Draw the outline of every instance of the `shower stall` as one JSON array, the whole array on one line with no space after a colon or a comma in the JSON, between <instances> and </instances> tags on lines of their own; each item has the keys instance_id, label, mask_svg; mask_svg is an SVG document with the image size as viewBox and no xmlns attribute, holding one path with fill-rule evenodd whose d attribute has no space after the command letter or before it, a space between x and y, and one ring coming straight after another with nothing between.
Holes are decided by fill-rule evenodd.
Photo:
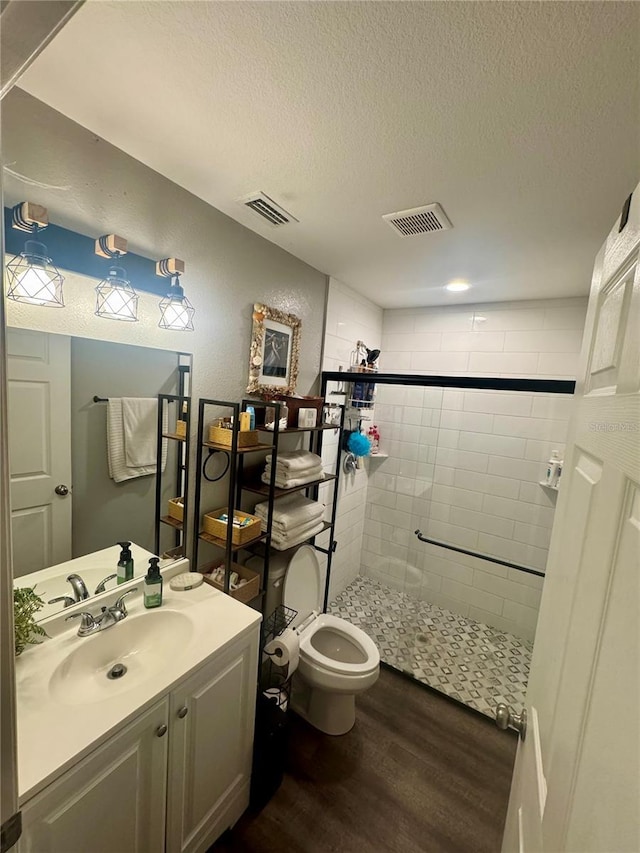
<instances>
[{"instance_id":1,"label":"shower stall","mask_svg":"<svg viewBox=\"0 0 640 853\"><path fill-rule=\"evenodd\" d=\"M378 453L367 458L364 521L359 563L345 588L331 587L329 610L363 628L378 644L383 662L491 717L498 702L519 706L523 701L559 485L546 484L548 462L554 450L563 458L574 382L561 380L325 372L322 389L329 399L346 404L345 427L365 432L374 423L380 436ZM352 399L354 383L372 385L367 404Z\"/></svg>"}]
</instances>

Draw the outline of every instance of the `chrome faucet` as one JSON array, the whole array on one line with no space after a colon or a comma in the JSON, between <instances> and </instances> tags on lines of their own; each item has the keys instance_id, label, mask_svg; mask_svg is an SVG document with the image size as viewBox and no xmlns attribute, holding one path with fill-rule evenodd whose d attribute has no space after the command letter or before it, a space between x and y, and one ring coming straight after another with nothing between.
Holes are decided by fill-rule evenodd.
<instances>
[{"instance_id":1,"label":"chrome faucet","mask_svg":"<svg viewBox=\"0 0 640 853\"><path fill-rule=\"evenodd\" d=\"M76 602L88 599L90 595L83 579L78 574L70 574L66 580L71 584Z\"/></svg>"},{"instance_id":2,"label":"chrome faucet","mask_svg":"<svg viewBox=\"0 0 640 853\"><path fill-rule=\"evenodd\" d=\"M78 632L78 637L84 637L105 630L110 627L125 619L128 614L124 601L127 596L137 592L137 587L122 594L116 601L112 607L103 607L100 614L95 617L90 613L86 611L72 614L67 617L65 621L80 617L81 623Z\"/></svg>"}]
</instances>

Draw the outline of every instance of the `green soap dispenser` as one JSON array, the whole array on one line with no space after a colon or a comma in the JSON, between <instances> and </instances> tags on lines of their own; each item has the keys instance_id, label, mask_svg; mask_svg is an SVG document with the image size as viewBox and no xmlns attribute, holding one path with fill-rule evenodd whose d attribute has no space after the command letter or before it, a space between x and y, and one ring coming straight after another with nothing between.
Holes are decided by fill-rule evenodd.
<instances>
[{"instance_id":1,"label":"green soap dispenser","mask_svg":"<svg viewBox=\"0 0 640 853\"><path fill-rule=\"evenodd\" d=\"M117 583L120 584L133 579L134 573L134 563L130 547L132 543L125 541L116 543L122 548L117 567Z\"/></svg>"},{"instance_id":2,"label":"green soap dispenser","mask_svg":"<svg viewBox=\"0 0 640 853\"><path fill-rule=\"evenodd\" d=\"M153 608L161 606L163 593L163 580L160 573L159 566L159 558L154 557L149 560L149 569L144 581L144 606L147 608Z\"/></svg>"}]
</instances>

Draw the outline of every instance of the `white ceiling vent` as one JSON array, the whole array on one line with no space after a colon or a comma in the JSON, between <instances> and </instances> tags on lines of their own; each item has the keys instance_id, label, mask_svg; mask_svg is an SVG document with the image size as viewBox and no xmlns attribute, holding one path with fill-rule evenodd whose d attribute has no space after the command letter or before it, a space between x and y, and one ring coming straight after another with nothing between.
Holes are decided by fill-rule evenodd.
<instances>
[{"instance_id":1,"label":"white ceiling vent","mask_svg":"<svg viewBox=\"0 0 640 853\"><path fill-rule=\"evenodd\" d=\"M264 193L260 191L251 194L238 200L242 204L246 206L273 226L278 227L298 220Z\"/></svg>"},{"instance_id":2,"label":"white ceiling vent","mask_svg":"<svg viewBox=\"0 0 640 853\"><path fill-rule=\"evenodd\" d=\"M403 236L410 236L452 229L452 224L438 203L428 205L381 216L386 222Z\"/></svg>"}]
</instances>

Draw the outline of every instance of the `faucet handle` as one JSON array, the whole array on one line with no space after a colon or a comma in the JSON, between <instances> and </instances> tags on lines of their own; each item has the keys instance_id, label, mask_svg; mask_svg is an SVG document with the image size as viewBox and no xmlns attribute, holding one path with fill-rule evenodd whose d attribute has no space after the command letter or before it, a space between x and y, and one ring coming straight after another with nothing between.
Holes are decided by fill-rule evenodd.
<instances>
[{"instance_id":1,"label":"faucet handle","mask_svg":"<svg viewBox=\"0 0 640 853\"><path fill-rule=\"evenodd\" d=\"M124 617L127 615L127 610L124 601L126 597L138 591L138 588L134 588L125 592L118 598L110 610L117 611Z\"/></svg>"},{"instance_id":2,"label":"faucet handle","mask_svg":"<svg viewBox=\"0 0 640 853\"><path fill-rule=\"evenodd\" d=\"M99 594L105 591L105 586L108 582L117 577L116 572L106 577L102 580L100 582L96 587L94 594L95 595Z\"/></svg>"},{"instance_id":3,"label":"faucet handle","mask_svg":"<svg viewBox=\"0 0 640 853\"><path fill-rule=\"evenodd\" d=\"M51 605L52 604L60 602L64 602L64 608L66 608L77 603L72 596L63 595L63 596L56 597L46 602Z\"/></svg>"},{"instance_id":4,"label":"faucet handle","mask_svg":"<svg viewBox=\"0 0 640 853\"><path fill-rule=\"evenodd\" d=\"M81 617L82 621L78 633L94 630L96 626L96 622L92 614L86 611L71 614L65 618L65 622L75 618Z\"/></svg>"}]
</instances>

